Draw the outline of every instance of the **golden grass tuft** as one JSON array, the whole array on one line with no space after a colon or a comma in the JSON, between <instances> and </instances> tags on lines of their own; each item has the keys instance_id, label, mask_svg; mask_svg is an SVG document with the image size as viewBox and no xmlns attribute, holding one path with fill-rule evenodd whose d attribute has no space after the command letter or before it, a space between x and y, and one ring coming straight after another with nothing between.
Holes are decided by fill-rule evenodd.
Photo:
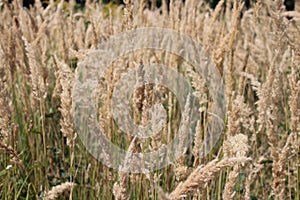
<instances>
[{"instance_id":1,"label":"golden grass tuft","mask_svg":"<svg viewBox=\"0 0 300 200\"><path fill-rule=\"evenodd\" d=\"M205 1L191 0L162 0L161 9L154 6L157 0L145 1L126 0L124 5L98 3L97 1L86 1L85 8L79 8L74 1L61 1L49 1L48 7L44 8L39 0L30 8L24 8L21 1L0 1L0 187L0 199L65 199L189 199L299 199L299 155L300 111L300 5L298 0L294 11L286 11L282 0L251 2L251 8L247 10L242 0L221 0L213 11ZM116 34L142 27L152 27L169 28L189 36L206 50L222 76L226 93L226 115L223 133L215 146L204 158L201 153L208 137L212 137L208 128L215 99L212 98L204 76L197 71L197 67L166 51L143 49L123 55L110 65L99 80L95 104L97 117L106 136L116 145L128 151L125 164L116 170L109 169L90 154L77 136L72 111L72 90L78 65L94 50L100 48L99 43L107 41ZM166 124L160 131L154 122L153 127L157 133L146 139L136 137L120 129L113 118L111 101L114 88L124 73L134 68L138 69L137 79L143 86L137 88L129 99L133 121L139 125L148 125L161 118L150 108L159 102L166 111ZM194 102L188 102L181 108L175 95L164 86L144 82L144 67L150 64L163 64L182 74L194 90L191 94L198 98L200 110L193 139L185 136L191 127L187 127ZM146 153L163 148L174 139L175 134L179 134L179 146L190 139L190 145L179 159L162 169L152 172L144 171L140 174L128 174L128 162L132 162L132 153ZM178 130L181 121L184 125Z\"/></svg>"}]
</instances>

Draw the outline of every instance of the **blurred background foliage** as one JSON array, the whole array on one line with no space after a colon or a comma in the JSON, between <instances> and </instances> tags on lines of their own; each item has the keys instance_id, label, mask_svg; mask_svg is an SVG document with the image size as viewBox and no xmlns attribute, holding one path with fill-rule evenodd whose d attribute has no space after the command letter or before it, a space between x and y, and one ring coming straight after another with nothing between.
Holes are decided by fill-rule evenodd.
<instances>
[{"instance_id":1,"label":"blurred background foliage","mask_svg":"<svg viewBox=\"0 0 300 200\"><path fill-rule=\"evenodd\" d=\"M102 1L102 3L106 4L115 5L124 4L124 1L122 0L97 0L96 2ZM294 10L295 6L295 1L297 0L285 0L284 3L286 7L286 10L291 11L289 10ZM215 8L219 0L203 0L209 3L209 4L211 8ZM23 0L23 5L26 7L30 7L34 2L34 0ZM252 3L256 2L256 0L244 0L246 8L250 8ZM76 0L76 2L78 5L79 6L84 7L85 3L85 0ZM156 7L160 7L162 5L162 1L164 0L156 0ZM49 1L46 0L42 1L43 5L43 6L47 6L49 2ZM153 2L150 0L148 0L149 7L152 7L151 3ZM168 4L170 0L166 0ZM184 2L185 2L185 0L181 0ZM68 2L68 0L65 1ZM224 5L226 5L225 3ZM59 3L59 0L58 1Z\"/></svg>"}]
</instances>

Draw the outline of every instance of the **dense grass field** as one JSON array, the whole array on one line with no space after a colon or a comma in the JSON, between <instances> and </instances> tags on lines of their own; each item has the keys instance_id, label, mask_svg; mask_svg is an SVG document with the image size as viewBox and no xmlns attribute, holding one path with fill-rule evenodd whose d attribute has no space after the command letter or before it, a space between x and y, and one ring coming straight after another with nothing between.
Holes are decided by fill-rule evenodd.
<instances>
[{"instance_id":1,"label":"dense grass field","mask_svg":"<svg viewBox=\"0 0 300 200\"><path fill-rule=\"evenodd\" d=\"M0 0L0 199L119 199L197 199L296 200L300 199L299 143L300 125L300 2L296 1L295 11L286 11L282 0L257 0L247 10L242 0L221 0L214 10L203 0L171 0L169 6L164 0L160 8L153 7L144 0L126 0L124 5L93 3L88 1L82 9L73 2L51 1L45 9L39 0L28 9L17 0L10 3ZM162 64L183 75L193 89L193 93L199 100L200 113L191 143L180 158L163 168L141 173L130 173L110 168L91 155L79 136L88 133L80 132L74 121L75 117L73 88L78 76L79 66L89 58L91 52L101 49L100 43L110 40L113 36L142 27L160 27L179 32L193 39L210 57L221 75L225 93L224 106L226 110L219 139L207 155L201 156L201 146L211 135L207 128L212 118L211 113L215 105L204 76L197 71L197 67L186 61L182 57L163 50L141 49L120 57L103 71L103 77L99 78L95 100L95 112L101 128L111 142L130 153L151 152L163 147L173 139L182 120L184 126L189 120L187 113L194 108L192 104L179 105L178 97L166 86L147 83L135 90L130 100L131 115L136 124L146 125L152 122L149 116L149 110L156 103L162 104L166 114L166 124L158 133L145 139L137 138L121 130L113 117L111 101L114 89L123 74L137 67L143 75L143 66L151 64Z\"/></svg>"}]
</instances>

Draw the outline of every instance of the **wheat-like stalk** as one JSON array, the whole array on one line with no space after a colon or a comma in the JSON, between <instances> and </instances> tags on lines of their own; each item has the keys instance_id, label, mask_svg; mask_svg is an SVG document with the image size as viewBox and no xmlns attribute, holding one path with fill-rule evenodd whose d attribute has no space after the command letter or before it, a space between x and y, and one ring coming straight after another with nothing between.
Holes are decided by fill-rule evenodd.
<instances>
[{"instance_id":1,"label":"wheat-like stalk","mask_svg":"<svg viewBox=\"0 0 300 200\"><path fill-rule=\"evenodd\" d=\"M189 193L194 191L198 188L203 188L207 182L214 178L216 174L226 167L230 167L239 164L245 163L251 160L251 159L245 157L242 157L238 158L227 158L223 159L220 161L216 159L208 163L204 166L200 166L195 169L189 176L186 181L185 181L181 183L169 194L169 198L172 199L179 199L186 196Z\"/></svg>"},{"instance_id":2,"label":"wheat-like stalk","mask_svg":"<svg viewBox=\"0 0 300 200\"><path fill-rule=\"evenodd\" d=\"M71 110L72 108L72 89L73 85L74 75L69 66L61 61L60 62L56 56L55 59L56 64L57 62L58 70L58 74L57 78L60 82L60 83L62 90L60 95L61 99L61 106L60 111L63 117L60 122L61 126L61 130L63 134L67 139L67 144L71 147L75 146L74 145L74 141L76 136L75 131L74 122Z\"/></svg>"},{"instance_id":3,"label":"wheat-like stalk","mask_svg":"<svg viewBox=\"0 0 300 200\"><path fill-rule=\"evenodd\" d=\"M10 121L11 115L10 110L8 104L7 94L6 87L7 86L5 72L4 73L4 68L1 67L0 70L0 116L1 114L0 123L0 141L5 144L6 143L10 134Z\"/></svg>"},{"instance_id":4,"label":"wheat-like stalk","mask_svg":"<svg viewBox=\"0 0 300 200\"><path fill-rule=\"evenodd\" d=\"M71 190L71 188L72 188L77 184L75 184L71 182L67 182L63 183L59 185L52 187L50 191L46 192L45 191L44 198L47 200L52 200L57 199L57 197L63 193L63 192Z\"/></svg>"}]
</instances>

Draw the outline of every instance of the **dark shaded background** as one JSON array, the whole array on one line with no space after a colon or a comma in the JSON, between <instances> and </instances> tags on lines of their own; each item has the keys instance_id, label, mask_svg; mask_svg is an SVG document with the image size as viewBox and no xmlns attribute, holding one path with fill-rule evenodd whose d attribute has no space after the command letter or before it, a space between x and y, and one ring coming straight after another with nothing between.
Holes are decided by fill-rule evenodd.
<instances>
[{"instance_id":1,"label":"dark shaded background","mask_svg":"<svg viewBox=\"0 0 300 200\"><path fill-rule=\"evenodd\" d=\"M285 0L284 3L286 7L286 10L290 11L295 9L295 1L297 0ZM117 4L124 4L123 0L99 0L106 4L111 2ZM204 0L209 4L211 8L215 8L219 0ZM28 7L34 3L34 0L23 0L23 5L26 7ZM257 0L244 0L246 8L248 9L251 7L251 3L255 2ZM81 6L82 7L84 7L85 1L86 0L76 0L77 4ZM162 0L156 0L156 6L159 7L161 6L162 2ZM47 2L46 4L44 0L43 2L43 6L45 7L47 6ZM149 7L151 7L151 0L148 1ZM168 2L170 1L168 0L167 0ZM186 0L182 0L184 1Z\"/></svg>"}]
</instances>

